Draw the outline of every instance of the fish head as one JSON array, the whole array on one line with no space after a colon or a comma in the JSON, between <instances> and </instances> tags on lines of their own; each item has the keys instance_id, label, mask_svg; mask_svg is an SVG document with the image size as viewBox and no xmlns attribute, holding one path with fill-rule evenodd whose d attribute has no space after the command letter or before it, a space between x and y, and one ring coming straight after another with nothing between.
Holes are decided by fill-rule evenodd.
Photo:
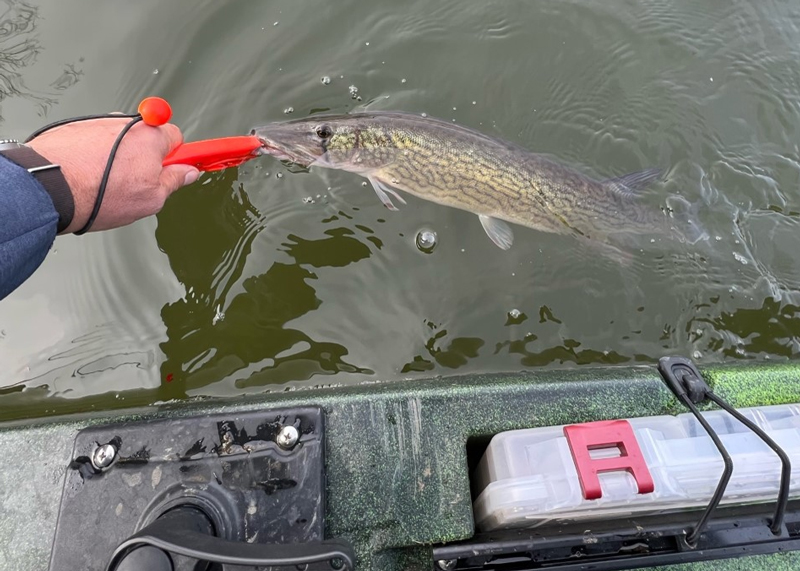
<instances>
[{"instance_id":1,"label":"fish head","mask_svg":"<svg viewBox=\"0 0 800 571\"><path fill-rule=\"evenodd\" d=\"M354 115L338 115L336 116L321 116L273 123L252 129L250 134L259 138L263 142L262 153L306 167L313 165L359 173L363 173L378 169L391 162L395 150L389 137L380 126L360 116Z\"/></svg>"}]
</instances>

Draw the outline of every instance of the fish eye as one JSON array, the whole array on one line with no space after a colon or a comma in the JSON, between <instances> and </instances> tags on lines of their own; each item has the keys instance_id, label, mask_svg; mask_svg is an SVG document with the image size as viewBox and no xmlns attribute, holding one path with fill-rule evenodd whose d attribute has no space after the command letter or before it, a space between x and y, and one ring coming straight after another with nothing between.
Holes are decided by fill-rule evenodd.
<instances>
[{"instance_id":1,"label":"fish eye","mask_svg":"<svg viewBox=\"0 0 800 571\"><path fill-rule=\"evenodd\" d=\"M333 133L331 127L326 124L322 124L315 127L315 132L319 137L323 139L327 139L331 137Z\"/></svg>"}]
</instances>

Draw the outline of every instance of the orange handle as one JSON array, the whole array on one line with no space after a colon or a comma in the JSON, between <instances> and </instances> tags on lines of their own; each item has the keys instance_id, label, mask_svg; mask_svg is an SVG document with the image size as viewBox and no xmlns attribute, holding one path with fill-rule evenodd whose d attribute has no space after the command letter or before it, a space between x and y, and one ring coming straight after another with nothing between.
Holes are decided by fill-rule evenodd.
<instances>
[{"instance_id":1,"label":"orange handle","mask_svg":"<svg viewBox=\"0 0 800 571\"><path fill-rule=\"evenodd\" d=\"M182 144L171 152L162 163L162 167L177 164L185 164L194 166L202 171L214 171L236 166L260 155L259 150L262 146L262 142L255 136L237 136L233 137L205 140ZM151 126L158 126L166 124L170 119L172 112L170 105L164 99L157 97L148 97L141 102L138 109L144 123Z\"/></svg>"},{"instance_id":2,"label":"orange handle","mask_svg":"<svg viewBox=\"0 0 800 571\"><path fill-rule=\"evenodd\" d=\"M204 140L182 144L171 152L164 160L162 165L185 164L194 166L202 171L215 171L237 166L260 155L259 150L262 146L261 140L254 136L236 136L224 138Z\"/></svg>"}]
</instances>

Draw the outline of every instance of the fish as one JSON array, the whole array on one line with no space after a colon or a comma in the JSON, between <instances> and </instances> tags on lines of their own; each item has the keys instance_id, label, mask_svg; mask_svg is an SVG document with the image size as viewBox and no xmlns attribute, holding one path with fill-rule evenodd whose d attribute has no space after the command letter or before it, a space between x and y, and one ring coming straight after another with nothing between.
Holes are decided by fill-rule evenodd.
<instances>
[{"instance_id":1,"label":"fish","mask_svg":"<svg viewBox=\"0 0 800 571\"><path fill-rule=\"evenodd\" d=\"M442 205L456 208L476 214L484 231L495 245L507 251L515 241L511 224L555 234L567 234L617 252L627 243L622 237L641 234L656 234L692 243L707 237L688 201L672 215L641 200L640 192L661 176L661 169L653 168L603 180L597 180L512 142L489 136L477 130L435 118L397 111L377 111L314 116L271 123L253 128L249 133L262 141L262 153L302 167L316 166L350 172L366 178L385 207L393 211L399 210L395 203L407 204L399 191Z\"/></svg>"}]
</instances>

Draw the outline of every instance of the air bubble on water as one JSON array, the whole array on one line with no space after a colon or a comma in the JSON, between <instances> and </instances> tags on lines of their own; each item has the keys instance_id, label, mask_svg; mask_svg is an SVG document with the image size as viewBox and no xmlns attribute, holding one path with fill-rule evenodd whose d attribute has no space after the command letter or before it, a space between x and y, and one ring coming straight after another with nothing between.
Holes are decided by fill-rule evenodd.
<instances>
[{"instance_id":1,"label":"air bubble on water","mask_svg":"<svg viewBox=\"0 0 800 571\"><path fill-rule=\"evenodd\" d=\"M454 106L453 109L453 111L456 111L457 109L458 108Z\"/></svg>"},{"instance_id":2,"label":"air bubble on water","mask_svg":"<svg viewBox=\"0 0 800 571\"><path fill-rule=\"evenodd\" d=\"M427 229L421 229L416 236L416 245L419 250L425 253L432 253L438 242L437 234L433 230Z\"/></svg>"},{"instance_id":3,"label":"air bubble on water","mask_svg":"<svg viewBox=\"0 0 800 571\"><path fill-rule=\"evenodd\" d=\"M363 97L360 96L356 97L356 100L360 102L361 100L362 102L362 98Z\"/></svg>"},{"instance_id":4,"label":"air bubble on water","mask_svg":"<svg viewBox=\"0 0 800 571\"><path fill-rule=\"evenodd\" d=\"M692 358L696 360L697 360L701 359L703 355L702 354L699 350L695 350L692 354Z\"/></svg>"},{"instance_id":5,"label":"air bubble on water","mask_svg":"<svg viewBox=\"0 0 800 571\"><path fill-rule=\"evenodd\" d=\"M302 199L304 204L312 204L315 202L313 198L314 197L309 196L307 197L305 197Z\"/></svg>"},{"instance_id":6,"label":"air bubble on water","mask_svg":"<svg viewBox=\"0 0 800 571\"><path fill-rule=\"evenodd\" d=\"M368 46L370 45L370 42L365 42L365 45Z\"/></svg>"},{"instance_id":7,"label":"air bubble on water","mask_svg":"<svg viewBox=\"0 0 800 571\"><path fill-rule=\"evenodd\" d=\"M714 77L710 77L709 79L712 83L714 81L713 78Z\"/></svg>"},{"instance_id":8,"label":"air bubble on water","mask_svg":"<svg viewBox=\"0 0 800 571\"><path fill-rule=\"evenodd\" d=\"M703 332L703 330L699 328L695 330L695 332L697 336L702 336Z\"/></svg>"},{"instance_id":9,"label":"air bubble on water","mask_svg":"<svg viewBox=\"0 0 800 571\"><path fill-rule=\"evenodd\" d=\"M320 193L319 195L318 193L316 196L316 199L320 199L321 197Z\"/></svg>"},{"instance_id":10,"label":"air bubble on water","mask_svg":"<svg viewBox=\"0 0 800 571\"><path fill-rule=\"evenodd\" d=\"M331 78L328 76L323 76L321 79L321 83L325 85L327 85L331 83Z\"/></svg>"},{"instance_id":11,"label":"air bubble on water","mask_svg":"<svg viewBox=\"0 0 800 571\"><path fill-rule=\"evenodd\" d=\"M514 325L518 325L525 322L529 318L523 312L516 308L515 308L506 313L506 319L505 326Z\"/></svg>"},{"instance_id":12,"label":"air bubble on water","mask_svg":"<svg viewBox=\"0 0 800 571\"><path fill-rule=\"evenodd\" d=\"M424 118L428 117L427 116L427 113L423 113L420 115Z\"/></svg>"},{"instance_id":13,"label":"air bubble on water","mask_svg":"<svg viewBox=\"0 0 800 571\"><path fill-rule=\"evenodd\" d=\"M721 236L715 236L715 240L717 241L721 241L722 240Z\"/></svg>"},{"instance_id":14,"label":"air bubble on water","mask_svg":"<svg viewBox=\"0 0 800 571\"><path fill-rule=\"evenodd\" d=\"M293 107L289 107L285 109L284 110L284 114L290 114L294 112L294 111Z\"/></svg>"},{"instance_id":15,"label":"air bubble on water","mask_svg":"<svg viewBox=\"0 0 800 571\"><path fill-rule=\"evenodd\" d=\"M367 187L368 185L369 184L365 181L366 182L362 182L361 184L363 187Z\"/></svg>"},{"instance_id":16,"label":"air bubble on water","mask_svg":"<svg viewBox=\"0 0 800 571\"><path fill-rule=\"evenodd\" d=\"M407 81L407 79L403 78L401 79L401 83L405 84Z\"/></svg>"},{"instance_id":17,"label":"air bubble on water","mask_svg":"<svg viewBox=\"0 0 800 571\"><path fill-rule=\"evenodd\" d=\"M461 252L464 253L465 251L464 247L463 249L462 247Z\"/></svg>"},{"instance_id":18,"label":"air bubble on water","mask_svg":"<svg viewBox=\"0 0 800 571\"><path fill-rule=\"evenodd\" d=\"M155 69L154 69L152 73L153 75L157 75L159 74L159 70L157 68Z\"/></svg>"},{"instance_id":19,"label":"air bubble on water","mask_svg":"<svg viewBox=\"0 0 800 571\"><path fill-rule=\"evenodd\" d=\"M358 88L354 85L350 85L349 88L349 92L352 99L356 99L358 95Z\"/></svg>"},{"instance_id":20,"label":"air bubble on water","mask_svg":"<svg viewBox=\"0 0 800 571\"><path fill-rule=\"evenodd\" d=\"M522 323L528 319L527 315L518 309L514 308L507 312L507 317L506 321L504 325L506 326L513 325L517 325Z\"/></svg>"},{"instance_id":21,"label":"air bubble on water","mask_svg":"<svg viewBox=\"0 0 800 571\"><path fill-rule=\"evenodd\" d=\"M279 23L279 21L275 21L273 24L273 26L277 26Z\"/></svg>"},{"instance_id":22,"label":"air bubble on water","mask_svg":"<svg viewBox=\"0 0 800 571\"><path fill-rule=\"evenodd\" d=\"M472 105L476 105L478 103L476 101L472 101Z\"/></svg>"},{"instance_id":23,"label":"air bubble on water","mask_svg":"<svg viewBox=\"0 0 800 571\"><path fill-rule=\"evenodd\" d=\"M748 260L741 254L737 252L733 252L733 257L742 264L744 265L748 265Z\"/></svg>"},{"instance_id":24,"label":"air bubble on water","mask_svg":"<svg viewBox=\"0 0 800 571\"><path fill-rule=\"evenodd\" d=\"M270 176L270 172L265 172L264 175L265 177L269 177Z\"/></svg>"},{"instance_id":25,"label":"air bubble on water","mask_svg":"<svg viewBox=\"0 0 800 571\"><path fill-rule=\"evenodd\" d=\"M655 239L653 238L651 238L650 241L650 243L655 243Z\"/></svg>"},{"instance_id":26,"label":"air bubble on water","mask_svg":"<svg viewBox=\"0 0 800 571\"><path fill-rule=\"evenodd\" d=\"M280 179L281 178L283 177L283 174L279 172L279 173L276 174L276 177Z\"/></svg>"}]
</instances>

